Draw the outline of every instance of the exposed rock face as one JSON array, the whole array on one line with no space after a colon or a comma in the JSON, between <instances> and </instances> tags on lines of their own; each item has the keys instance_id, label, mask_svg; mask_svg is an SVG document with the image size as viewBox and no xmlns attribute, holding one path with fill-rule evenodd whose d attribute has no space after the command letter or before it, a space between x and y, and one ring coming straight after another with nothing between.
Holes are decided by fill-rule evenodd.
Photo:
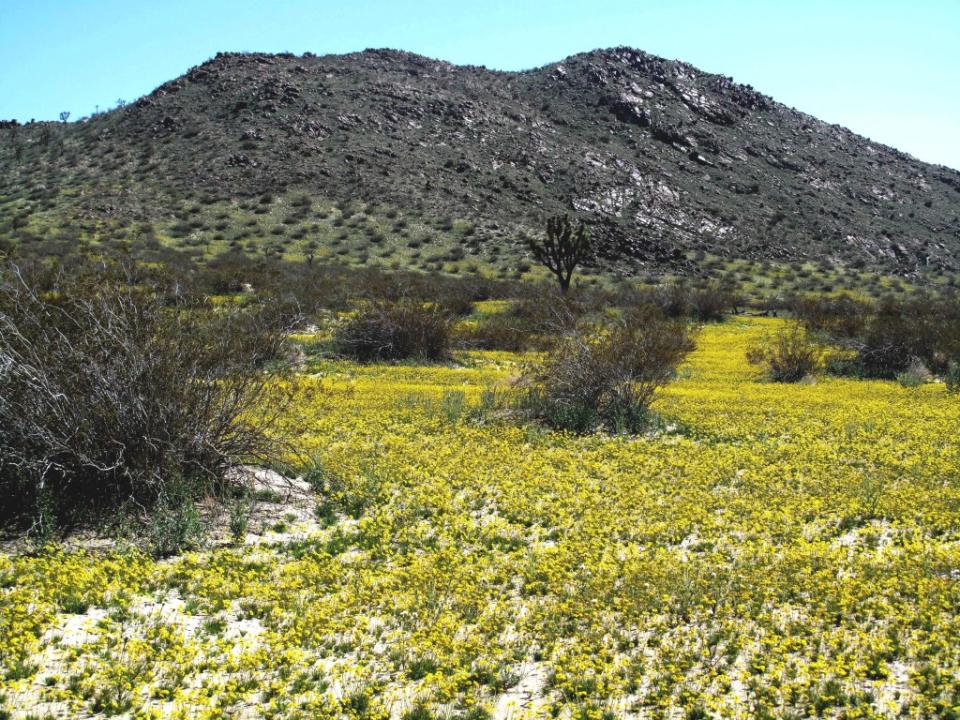
<instances>
[{"instance_id":1,"label":"exposed rock face","mask_svg":"<svg viewBox=\"0 0 960 720\"><path fill-rule=\"evenodd\" d=\"M539 227L543 215L573 208L593 225L608 257L635 257L639 262L676 263L693 249L722 256L770 259L835 259L908 273L927 268L960 269L960 172L924 163L782 105L746 85L627 47L580 54L535 70L511 73L454 65L403 52L375 50L341 56L220 54L125 108L65 128L116 148L114 157L133 158L150 145L153 173L171 188L192 192L212 189L230 198L283 189L421 207L425 213L480 218L507 226ZM123 183L143 212L165 213L166 196L118 161L97 166L95 179L107 190ZM0 179L13 184L11 145L0 138ZM49 183L63 182L71 172L65 163L50 162ZM95 190L76 202L99 197Z\"/></svg>"}]
</instances>

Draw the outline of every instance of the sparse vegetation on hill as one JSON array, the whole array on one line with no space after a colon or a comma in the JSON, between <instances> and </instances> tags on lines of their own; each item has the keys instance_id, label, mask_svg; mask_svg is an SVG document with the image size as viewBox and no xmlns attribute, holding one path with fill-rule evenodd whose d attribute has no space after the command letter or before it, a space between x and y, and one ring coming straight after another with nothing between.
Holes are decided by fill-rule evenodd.
<instances>
[{"instance_id":1,"label":"sparse vegetation on hill","mask_svg":"<svg viewBox=\"0 0 960 720\"><path fill-rule=\"evenodd\" d=\"M525 238L540 231L545 216L572 211L588 225L598 253L592 272L635 275L651 271L709 272L712 261L792 264L823 263L849 274L920 275L926 280L960 270L960 173L922 162L791 109L730 79L625 47L581 54L523 73L500 73L382 49L341 56L221 54L125 106L73 123L4 124L0 129L0 233L24 249L52 253L80 242L128 245L144 254L174 247L204 261L232 248L253 255L318 261L332 256L357 265L375 264L464 273L472 265L510 277L530 263Z\"/></svg>"}]
</instances>

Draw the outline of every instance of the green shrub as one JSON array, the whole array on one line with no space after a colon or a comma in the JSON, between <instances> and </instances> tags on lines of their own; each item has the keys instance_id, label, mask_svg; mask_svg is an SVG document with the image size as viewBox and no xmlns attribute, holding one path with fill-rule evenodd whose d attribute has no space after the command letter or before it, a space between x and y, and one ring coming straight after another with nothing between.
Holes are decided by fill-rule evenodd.
<instances>
[{"instance_id":1,"label":"green shrub","mask_svg":"<svg viewBox=\"0 0 960 720\"><path fill-rule=\"evenodd\" d=\"M752 364L764 366L770 378L777 382L797 382L815 371L820 365L821 352L818 346L809 339L801 324L792 324L773 335L765 338L747 350L747 360Z\"/></svg>"},{"instance_id":2,"label":"green shrub","mask_svg":"<svg viewBox=\"0 0 960 720\"><path fill-rule=\"evenodd\" d=\"M228 507L229 513L229 523L228 525L231 539L234 544L238 544L242 543L246 535L249 524L249 520L251 508L250 499L246 496L243 496L232 499Z\"/></svg>"},{"instance_id":3,"label":"green shrub","mask_svg":"<svg viewBox=\"0 0 960 720\"><path fill-rule=\"evenodd\" d=\"M898 383L904 388L913 389L922 386L927 380L920 374L908 369L908 370L897 374L895 378Z\"/></svg>"},{"instance_id":4,"label":"green shrub","mask_svg":"<svg viewBox=\"0 0 960 720\"><path fill-rule=\"evenodd\" d=\"M677 366L694 347L688 325L684 321L666 319L648 310L602 325L577 329L559 339L556 345L538 365L528 369L525 378L529 386L521 403L529 413L551 426L576 432L587 432L601 427L614 432L636 432L645 427L655 392L673 377Z\"/></svg>"},{"instance_id":5,"label":"green shrub","mask_svg":"<svg viewBox=\"0 0 960 720\"><path fill-rule=\"evenodd\" d=\"M947 391L953 393L960 393L960 362L956 361L950 361L946 372L944 376Z\"/></svg>"},{"instance_id":6,"label":"green shrub","mask_svg":"<svg viewBox=\"0 0 960 720\"><path fill-rule=\"evenodd\" d=\"M152 509L151 521L148 526L148 538L151 552L160 557L166 557L187 549L195 549L200 546L208 529L206 524L201 518L196 506L196 496L191 487L173 487L164 490Z\"/></svg>"},{"instance_id":7,"label":"green shrub","mask_svg":"<svg viewBox=\"0 0 960 720\"><path fill-rule=\"evenodd\" d=\"M434 716L428 707L422 703L417 702L413 707L402 714L402 720L433 720Z\"/></svg>"},{"instance_id":8,"label":"green shrub","mask_svg":"<svg viewBox=\"0 0 960 720\"><path fill-rule=\"evenodd\" d=\"M421 303L409 300L393 303L379 301L366 304L353 316L342 322L335 328L333 342L337 354L363 362L386 360L412 359L436 361L447 359L450 353L451 320L448 314L435 307L429 307Z\"/></svg>"}]
</instances>

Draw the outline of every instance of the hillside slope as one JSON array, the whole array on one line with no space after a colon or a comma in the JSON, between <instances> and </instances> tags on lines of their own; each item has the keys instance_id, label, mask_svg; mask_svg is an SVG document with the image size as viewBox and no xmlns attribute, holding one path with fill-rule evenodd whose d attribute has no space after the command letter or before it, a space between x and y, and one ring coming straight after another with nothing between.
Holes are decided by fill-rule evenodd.
<instances>
[{"instance_id":1,"label":"hillside slope","mask_svg":"<svg viewBox=\"0 0 960 720\"><path fill-rule=\"evenodd\" d=\"M0 235L80 225L92 236L137 222L183 220L183 202L231 208L267 193L383 203L427 218L452 218L478 223L471 244L502 243L519 252L517 233L539 229L544 214L572 209L590 223L603 244L603 257L645 265L686 265L705 255L775 261L814 259L905 274L920 270L951 271L960 268L960 173L920 161L789 108L745 85L627 47L583 53L535 70L514 73L458 66L403 52L375 50L341 56L221 54L131 104L77 123L4 124L0 132ZM218 238L229 240L239 217L221 211ZM247 232L249 248L259 239ZM297 237L310 237L309 225Z\"/></svg>"}]
</instances>

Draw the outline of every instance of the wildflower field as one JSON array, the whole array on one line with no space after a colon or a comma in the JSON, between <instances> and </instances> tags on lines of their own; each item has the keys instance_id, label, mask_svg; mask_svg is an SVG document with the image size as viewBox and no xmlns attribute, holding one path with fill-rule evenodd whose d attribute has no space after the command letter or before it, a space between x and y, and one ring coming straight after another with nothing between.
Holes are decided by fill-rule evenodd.
<instances>
[{"instance_id":1,"label":"wildflower field","mask_svg":"<svg viewBox=\"0 0 960 720\"><path fill-rule=\"evenodd\" d=\"M908 389L892 382L824 378L791 386L767 382L743 358L751 342L780 321L735 318L700 330L695 351L655 404L660 420L649 436L573 436L519 423L497 410L524 358L503 352L464 352L449 366L360 365L324 359L308 362L286 423L315 465L308 477L318 488L314 519L279 524L238 547L225 544L160 562L129 548L0 554L0 715L11 717L250 718L960 718L960 403L936 383Z\"/></svg>"}]
</instances>

